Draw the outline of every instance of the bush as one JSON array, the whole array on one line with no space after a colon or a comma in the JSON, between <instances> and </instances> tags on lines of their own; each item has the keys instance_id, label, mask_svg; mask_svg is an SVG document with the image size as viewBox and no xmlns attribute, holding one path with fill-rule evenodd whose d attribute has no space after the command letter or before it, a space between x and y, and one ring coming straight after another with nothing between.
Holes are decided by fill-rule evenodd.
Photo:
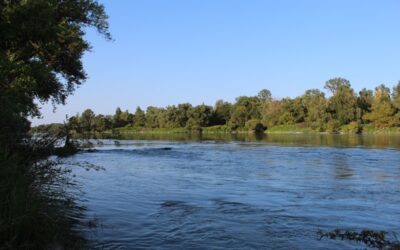
<instances>
[{"instance_id":1,"label":"bush","mask_svg":"<svg viewBox=\"0 0 400 250\"><path fill-rule=\"evenodd\" d=\"M192 118L190 118L187 122L186 127L185 127L187 131L191 132L195 132L200 133L202 132L202 128L199 123L199 122Z\"/></svg>"},{"instance_id":2,"label":"bush","mask_svg":"<svg viewBox=\"0 0 400 250\"><path fill-rule=\"evenodd\" d=\"M337 133L339 130L339 126L337 121L331 120L327 122L326 127L326 132L331 133Z\"/></svg>"},{"instance_id":3,"label":"bush","mask_svg":"<svg viewBox=\"0 0 400 250\"><path fill-rule=\"evenodd\" d=\"M353 121L348 124L341 127L340 131L343 133L354 134L358 134L362 132L362 127L360 123L356 121Z\"/></svg>"},{"instance_id":4,"label":"bush","mask_svg":"<svg viewBox=\"0 0 400 250\"><path fill-rule=\"evenodd\" d=\"M250 132L259 133L263 133L266 129L266 128L259 119L251 119L245 123L245 128Z\"/></svg>"}]
</instances>

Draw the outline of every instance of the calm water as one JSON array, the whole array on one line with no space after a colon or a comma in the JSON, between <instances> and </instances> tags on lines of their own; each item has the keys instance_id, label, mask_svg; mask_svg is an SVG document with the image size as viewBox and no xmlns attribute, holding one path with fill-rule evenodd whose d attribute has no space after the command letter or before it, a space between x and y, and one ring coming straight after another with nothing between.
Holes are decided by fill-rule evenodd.
<instances>
[{"instance_id":1,"label":"calm water","mask_svg":"<svg viewBox=\"0 0 400 250\"><path fill-rule=\"evenodd\" d=\"M67 160L71 162L84 162L104 167L102 171L87 171L81 168L75 168L74 173L84 192L81 201L87 208L86 218L98 220L98 228L82 229L95 248L114 249L334 249L359 249L365 246L345 241L318 240L317 230L345 229L358 230L366 228L400 234L400 137L362 137L292 136L248 138L205 140L190 138L178 140L124 140L114 144L114 140L102 140L102 145L96 146L97 152L77 154Z\"/></svg>"}]
</instances>

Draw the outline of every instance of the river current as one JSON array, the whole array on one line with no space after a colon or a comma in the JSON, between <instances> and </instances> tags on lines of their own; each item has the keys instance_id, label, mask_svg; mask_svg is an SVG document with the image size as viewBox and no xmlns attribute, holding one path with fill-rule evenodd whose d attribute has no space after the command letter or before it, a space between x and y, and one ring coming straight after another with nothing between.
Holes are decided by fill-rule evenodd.
<instances>
[{"instance_id":1,"label":"river current","mask_svg":"<svg viewBox=\"0 0 400 250\"><path fill-rule=\"evenodd\" d=\"M91 247L103 249L358 249L367 247L361 244L342 240L319 239L317 232L337 229L354 230L370 229L387 231L391 235L400 236L400 151L397 145L398 141L382 145L356 143L351 145L341 144L286 142L259 140L164 140L99 140L91 152L82 152L66 159L70 163L89 164L103 168L97 171L77 167L72 169L82 193L78 202L86 207L84 220L94 221L93 226L80 228L89 240Z\"/></svg>"}]
</instances>

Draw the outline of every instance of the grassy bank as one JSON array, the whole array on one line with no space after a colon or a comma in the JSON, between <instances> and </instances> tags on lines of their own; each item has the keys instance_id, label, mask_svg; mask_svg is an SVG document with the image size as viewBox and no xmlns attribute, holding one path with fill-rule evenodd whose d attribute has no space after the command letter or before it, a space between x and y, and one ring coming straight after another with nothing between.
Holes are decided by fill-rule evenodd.
<instances>
[{"instance_id":1,"label":"grassy bank","mask_svg":"<svg viewBox=\"0 0 400 250\"><path fill-rule=\"evenodd\" d=\"M372 125L370 124L364 126L362 132L364 134L400 134L400 127L384 128L376 128Z\"/></svg>"},{"instance_id":2,"label":"grassy bank","mask_svg":"<svg viewBox=\"0 0 400 250\"><path fill-rule=\"evenodd\" d=\"M265 132L270 133L282 133L286 134L297 133L318 133L320 132L316 131L309 127L306 127L302 125L297 124L295 125L283 125L275 126L270 128Z\"/></svg>"},{"instance_id":3,"label":"grassy bank","mask_svg":"<svg viewBox=\"0 0 400 250\"><path fill-rule=\"evenodd\" d=\"M198 130L194 131L189 130L185 128L143 128L125 127L117 128L113 130L108 130L97 134L105 133L110 134L169 134L177 134L198 133ZM274 126L267 129L264 133L269 134L297 134L301 133L308 134L324 134L330 132L320 132L302 124L296 124L294 125L284 125ZM243 129L239 129L233 132L227 125L218 125L216 126L204 127L200 129L203 134L244 134L251 133L253 132ZM372 125L365 125L360 127L360 134L400 134L400 127L386 128L376 128ZM344 126L335 133L350 134L355 134L357 130L347 129L349 128Z\"/></svg>"},{"instance_id":4,"label":"grassy bank","mask_svg":"<svg viewBox=\"0 0 400 250\"><path fill-rule=\"evenodd\" d=\"M143 134L170 134L181 133L185 133L188 131L184 128L141 128L127 127L123 127L121 128L117 128L113 130L115 131L110 130L104 131L107 133L124 133Z\"/></svg>"}]
</instances>

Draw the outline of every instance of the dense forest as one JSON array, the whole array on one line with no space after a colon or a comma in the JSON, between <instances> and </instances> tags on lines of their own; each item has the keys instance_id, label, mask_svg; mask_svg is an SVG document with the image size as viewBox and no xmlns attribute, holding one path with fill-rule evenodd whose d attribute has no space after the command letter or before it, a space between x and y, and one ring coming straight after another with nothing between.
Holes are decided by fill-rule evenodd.
<instances>
[{"instance_id":1,"label":"dense forest","mask_svg":"<svg viewBox=\"0 0 400 250\"><path fill-rule=\"evenodd\" d=\"M396 127L400 127L400 82L391 89L382 84L373 90L363 89L356 93L348 80L341 78L336 78L326 81L324 88L329 92L329 96L319 89L309 89L301 96L293 98L274 99L268 89L261 90L257 96L239 96L233 104L219 99L214 106L204 105L194 106L188 103L169 106L162 108L149 106L145 111L138 106L134 113L117 108L114 115L95 114L92 110L88 109L68 119L69 128L79 133L112 131L150 129L162 128L167 129L183 128L188 131L201 131L205 129L213 131L233 132L238 131L252 131L259 132L284 125L292 125L299 129L316 132L328 132L361 133L364 128L381 129Z\"/></svg>"}]
</instances>

